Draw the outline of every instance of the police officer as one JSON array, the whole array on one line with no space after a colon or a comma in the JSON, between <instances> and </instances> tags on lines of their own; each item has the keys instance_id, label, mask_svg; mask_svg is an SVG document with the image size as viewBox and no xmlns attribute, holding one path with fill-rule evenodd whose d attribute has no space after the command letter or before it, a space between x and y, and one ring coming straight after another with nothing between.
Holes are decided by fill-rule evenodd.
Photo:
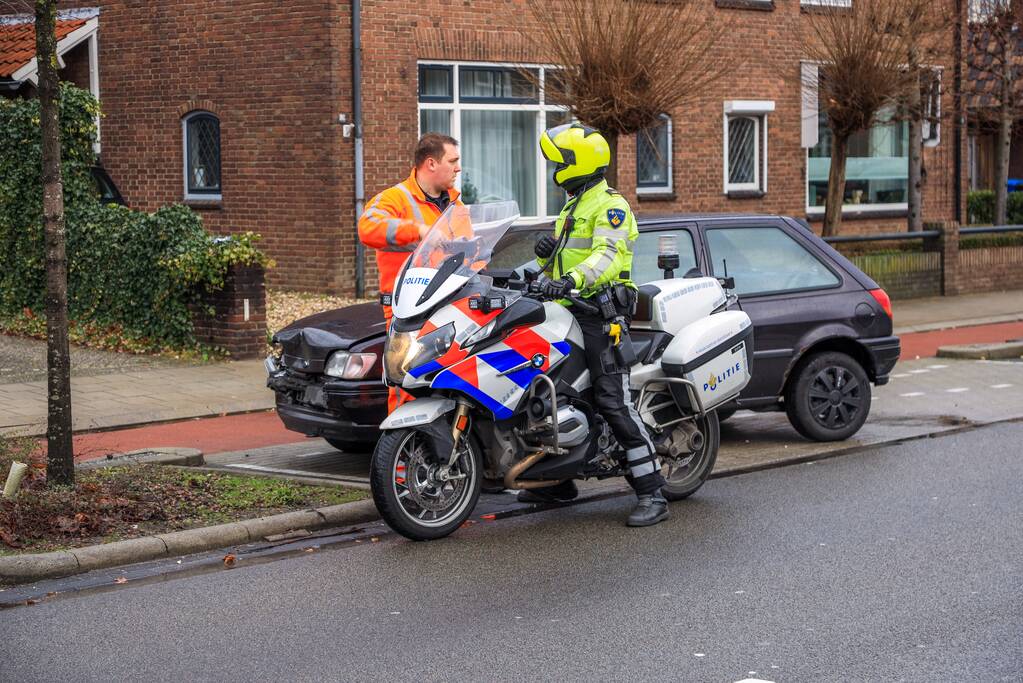
<instances>
[{"instance_id":1,"label":"police officer","mask_svg":"<svg viewBox=\"0 0 1023 683\"><path fill-rule=\"evenodd\" d=\"M543 156L556 164L553 181L571 195L556 223L553 235L544 235L534 247L540 266L552 273L541 283L546 296L563 301L573 288L599 312L579 310L577 306L570 307L583 331L586 358L598 411L608 423L619 445L624 449L629 471L628 479L639 499L627 522L628 526L649 526L668 518L667 502L660 491L664 481L647 432L631 400L629 384L629 362L627 331L635 303L636 288L631 279L632 247L639 234L635 220L627 201L603 179L611 159L608 141L597 131L574 122L547 130L539 139ZM520 492L519 499L528 502L569 500L578 494L572 480L557 486Z\"/></svg>"}]
</instances>

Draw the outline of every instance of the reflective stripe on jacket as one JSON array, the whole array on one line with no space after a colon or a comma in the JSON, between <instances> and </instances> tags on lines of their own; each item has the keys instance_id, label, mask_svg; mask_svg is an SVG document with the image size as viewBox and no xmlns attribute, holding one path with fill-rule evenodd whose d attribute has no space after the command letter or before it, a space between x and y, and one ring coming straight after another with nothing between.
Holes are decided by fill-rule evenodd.
<instances>
[{"instance_id":1,"label":"reflective stripe on jacket","mask_svg":"<svg viewBox=\"0 0 1023 683\"><path fill-rule=\"evenodd\" d=\"M635 218L627 201L616 191L609 188L606 181L602 181L578 197L570 200L560 214L555 225L554 238L560 239L565 221L574 203L579 203L573 212L574 225L562 248L555 257L551 278L557 279L566 274L573 279L583 296L589 296L606 285L620 282L635 288L628 274L623 278L622 273L631 273L634 242L639 237ZM537 259L541 267L546 265L546 259Z\"/></svg>"},{"instance_id":2,"label":"reflective stripe on jacket","mask_svg":"<svg viewBox=\"0 0 1023 683\"><path fill-rule=\"evenodd\" d=\"M365 246L375 249L379 274L380 292L386 294L393 292L394 282L406 259L420 242L418 224L433 225L442 213L435 205L429 202L417 182L414 169L406 180L379 193L369 202L358 222L359 239ZM451 188L449 195L452 204L459 203L457 190Z\"/></svg>"}]
</instances>

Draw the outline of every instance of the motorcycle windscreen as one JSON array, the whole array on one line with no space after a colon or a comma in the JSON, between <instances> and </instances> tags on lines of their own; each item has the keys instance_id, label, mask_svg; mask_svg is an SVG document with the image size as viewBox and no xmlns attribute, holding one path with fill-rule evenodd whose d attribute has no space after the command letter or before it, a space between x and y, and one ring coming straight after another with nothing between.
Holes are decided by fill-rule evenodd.
<instances>
[{"instance_id":1,"label":"motorcycle windscreen","mask_svg":"<svg viewBox=\"0 0 1023 683\"><path fill-rule=\"evenodd\" d=\"M421 315L460 289L470 278L487 266L493 254L493 249L519 216L518 205L512 201L467 205L455 204L450 206L438 219L410 257L404 272L396 300L393 305L393 315L398 318L409 318Z\"/></svg>"}]
</instances>

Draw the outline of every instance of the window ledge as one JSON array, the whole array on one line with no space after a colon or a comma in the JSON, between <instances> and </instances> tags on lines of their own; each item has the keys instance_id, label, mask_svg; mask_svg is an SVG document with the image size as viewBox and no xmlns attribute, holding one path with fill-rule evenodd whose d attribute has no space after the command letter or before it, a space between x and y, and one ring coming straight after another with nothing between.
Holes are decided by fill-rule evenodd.
<instances>
[{"instance_id":1,"label":"window ledge","mask_svg":"<svg viewBox=\"0 0 1023 683\"><path fill-rule=\"evenodd\" d=\"M637 201L642 202L652 202L657 201L661 202L668 201L673 202L677 200L677 196L676 193L667 191L655 192L648 191L644 192L637 191Z\"/></svg>"},{"instance_id":2,"label":"window ledge","mask_svg":"<svg viewBox=\"0 0 1023 683\"><path fill-rule=\"evenodd\" d=\"M185 199L183 202L185 206L199 210L222 210L223 207L221 199Z\"/></svg>"},{"instance_id":3,"label":"window ledge","mask_svg":"<svg viewBox=\"0 0 1023 683\"><path fill-rule=\"evenodd\" d=\"M761 190L728 190L726 193L728 199L756 199L764 197L766 193Z\"/></svg>"},{"instance_id":4,"label":"window ledge","mask_svg":"<svg viewBox=\"0 0 1023 683\"><path fill-rule=\"evenodd\" d=\"M715 6L719 8L732 9L754 10L761 11L773 11L775 8L774 0L715 0Z\"/></svg>"},{"instance_id":5,"label":"window ledge","mask_svg":"<svg viewBox=\"0 0 1023 683\"><path fill-rule=\"evenodd\" d=\"M842 216L842 220L866 220L881 219L904 218L908 218L908 209L890 209L875 211L852 210L844 209ZM809 221L823 221L824 217L824 212L808 212L805 218Z\"/></svg>"}]
</instances>

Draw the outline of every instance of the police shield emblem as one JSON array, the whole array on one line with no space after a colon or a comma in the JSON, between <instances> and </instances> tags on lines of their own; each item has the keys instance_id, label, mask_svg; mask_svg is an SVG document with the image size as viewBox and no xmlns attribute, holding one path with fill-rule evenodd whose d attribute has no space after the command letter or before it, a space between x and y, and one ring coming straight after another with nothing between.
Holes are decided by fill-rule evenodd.
<instances>
[{"instance_id":1,"label":"police shield emblem","mask_svg":"<svg viewBox=\"0 0 1023 683\"><path fill-rule=\"evenodd\" d=\"M627 213L622 209L617 208L613 209L609 209L607 212L608 221L613 227L617 227L621 226L625 219Z\"/></svg>"}]
</instances>

